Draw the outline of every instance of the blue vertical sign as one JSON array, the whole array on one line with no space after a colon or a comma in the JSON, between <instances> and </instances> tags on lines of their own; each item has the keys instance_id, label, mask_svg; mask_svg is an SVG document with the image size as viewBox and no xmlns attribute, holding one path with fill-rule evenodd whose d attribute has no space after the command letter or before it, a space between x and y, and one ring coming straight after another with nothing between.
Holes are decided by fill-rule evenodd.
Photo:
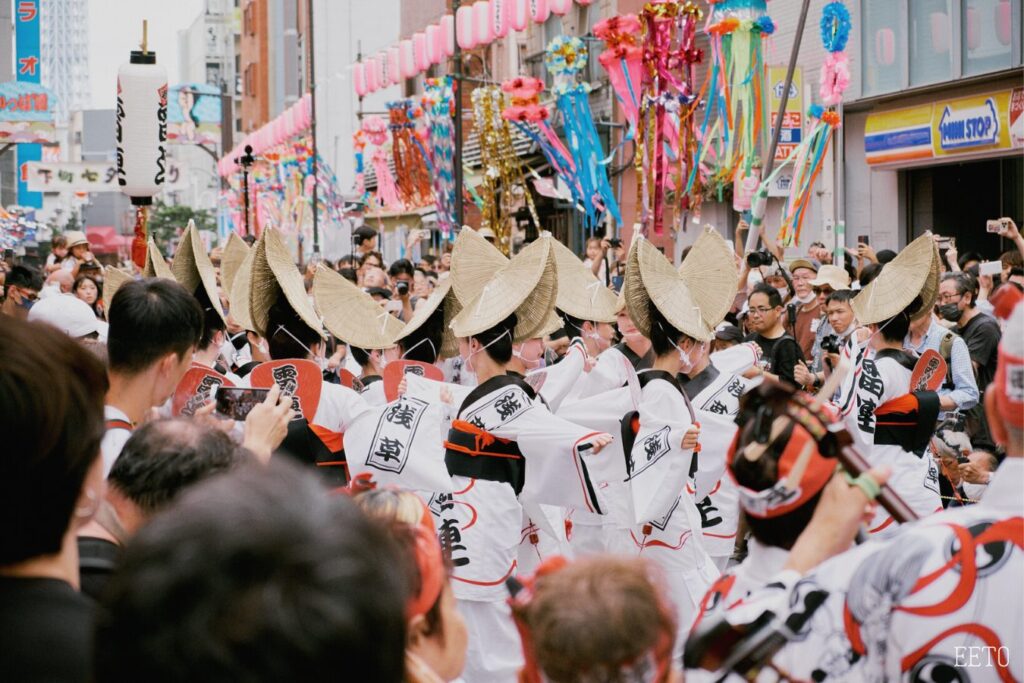
<instances>
[{"instance_id":1,"label":"blue vertical sign","mask_svg":"<svg viewBox=\"0 0 1024 683\"><path fill-rule=\"evenodd\" d=\"M40 12L41 0L15 0L16 74L16 81L41 83ZM25 164L32 161L42 161L42 147L38 144L19 144L17 148L18 162L18 205L42 209L43 193L27 191Z\"/></svg>"}]
</instances>

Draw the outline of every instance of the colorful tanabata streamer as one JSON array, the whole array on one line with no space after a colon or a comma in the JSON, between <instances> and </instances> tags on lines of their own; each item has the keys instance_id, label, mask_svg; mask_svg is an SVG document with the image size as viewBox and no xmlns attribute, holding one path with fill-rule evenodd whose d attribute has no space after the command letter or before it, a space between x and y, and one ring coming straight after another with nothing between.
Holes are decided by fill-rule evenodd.
<instances>
[{"instance_id":1,"label":"colorful tanabata streamer","mask_svg":"<svg viewBox=\"0 0 1024 683\"><path fill-rule=\"evenodd\" d=\"M550 125L550 112L547 106L541 104L539 98L545 84L539 79L524 77L518 77L504 82L501 89L510 96L511 102L502 112L502 117L516 126L518 130L535 142L547 159L552 168L563 180L570 189L575 203L583 206L583 195L577 175L577 169L572 155Z\"/></svg>"},{"instance_id":2,"label":"colorful tanabata streamer","mask_svg":"<svg viewBox=\"0 0 1024 683\"><path fill-rule=\"evenodd\" d=\"M680 213L691 206L691 191L697 197L699 187L696 183L697 166L695 159L697 141L693 113L700 104L700 95L693 89L694 65L702 61L703 53L694 46L697 23L703 15L695 3L670 0L646 4L639 18L642 29L641 97L636 134L637 151L635 161L641 230L645 233L662 234L664 229L669 189L676 189L676 205ZM694 179L688 184L683 183L688 173Z\"/></svg>"},{"instance_id":3,"label":"colorful tanabata streamer","mask_svg":"<svg viewBox=\"0 0 1024 683\"><path fill-rule=\"evenodd\" d=\"M611 17L596 24L593 28L594 36L605 42L605 50L599 55L598 60L609 76L609 80L623 110L625 118L630 128L630 137L635 138L639 114L642 79L643 51L640 46L642 25L637 16L632 14Z\"/></svg>"},{"instance_id":4,"label":"colorful tanabata streamer","mask_svg":"<svg viewBox=\"0 0 1024 683\"><path fill-rule=\"evenodd\" d=\"M356 195L365 202L367 194L365 187L365 178L364 153L367 142L365 133L359 128L352 136L352 143L355 160L355 180L354 187Z\"/></svg>"},{"instance_id":5,"label":"colorful tanabata streamer","mask_svg":"<svg viewBox=\"0 0 1024 683\"><path fill-rule=\"evenodd\" d=\"M707 161L715 164L713 180L720 184L725 184L750 175L753 167L758 165L761 138L768 125L768 113L765 105L763 39L774 32L775 26L768 14L766 0L720 0L711 2L711 11L705 30L710 39L712 65L705 117L701 127L700 146L696 161L703 164L715 144L714 155ZM696 167L690 173L689 187L694 183Z\"/></svg>"},{"instance_id":6,"label":"colorful tanabata streamer","mask_svg":"<svg viewBox=\"0 0 1024 683\"><path fill-rule=\"evenodd\" d=\"M832 1L823 8L820 26L823 45L829 54L826 58L821 69L819 93L824 104L828 106L838 105L842 101L842 96L850 81L849 61L845 51L851 28L850 12L842 2Z\"/></svg>"},{"instance_id":7,"label":"colorful tanabata streamer","mask_svg":"<svg viewBox=\"0 0 1024 683\"><path fill-rule=\"evenodd\" d=\"M379 116L373 115L365 118L362 124L362 130L365 134L367 141L375 147L371 157L377 183L377 203L380 208L395 210L401 207L401 200L398 187L395 178L387 164L388 156L384 148L387 141L388 124Z\"/></svg>"},{"instance_id":8,"label":"colorful tanabata streamer","mask_svg":"<svg viewBox=\"0 0 1024 683\"><path fill-rule=\"evenodd\" d=\"M585 212L587 229L593 234L604 213L609 214L617 223L621 223L621 213L608 179L607 164L594 121L589 102L590 85L584 82L577 82L577 76L585 67L588 60L588 51L582 40L576 37L558 36L549 43L545 57L546 68L554 79L553 91L557 98L558 107L562 115L567 146L573 158Z\"/></svg>"},{"instance_id":9,"label":"colorful tanabata streamer","mask_svg":"<svg viewBox=\"0 0 1024 683\"><path fill-rule=\"evenodd\" d=\"M454 231L458 228L454 189L454 131L452 118L454 102L453 98L452 79L449 75L444 77L427 79L422 103L428 126L429 133L427 142L433 169L432 181L438 224L444 239L450 239Z\"/></svg>"},{"instance_id":10,"label":"colorful tanabata streamer","mask_svg":"<svg viewBox=\"0 0 1024 683\"><path fill-rule=\"evenodd\" d=\"M425 150L416 130L415 120L417 112L415 106L411 100L406 99L387 103L389 114L389 126L392 136L392 152L399 195L405 208L424 206L432 202L431 177Z\"/></svg>"},{"instance_id":11,"label":"colorful tanabata streamer","mask_svg":"<svg viewBox=\"0 0 1024 683\"><path fill-rule=\"evenodd\" d=\"M489 227L495 233L497 245L506 255L510 253L509 232L517 186L522 194L535 226L540 226L532 196L525 180L523 166L513 146L509 124L501 115L507 104L504 94L498 86L483 86L474 90L472 96L476 131L479 139L482 170L482 180L479 191L483 201L481 227Z\"/></svg>"}]
</instances>

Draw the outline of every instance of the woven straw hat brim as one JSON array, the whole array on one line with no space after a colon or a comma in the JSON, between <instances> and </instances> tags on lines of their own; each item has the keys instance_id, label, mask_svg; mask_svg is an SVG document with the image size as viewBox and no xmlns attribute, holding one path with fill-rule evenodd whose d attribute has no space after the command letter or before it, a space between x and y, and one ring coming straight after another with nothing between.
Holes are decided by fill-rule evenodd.
<instances>
[{"instance_id":1,"label":"woven straw hat brim","mask_svg":"<svg viewBox=\"0 0 1024 683\"><path fill-rule=\"evenodd\" d=\"M502 254L498 249L478 234L475 230L464 228L459 233L453 245L450 277L455 295L463 306L475 297L483 287L487 284L497 271L509 263L509 259Z\"/></svg>"},{"instance_id":2,"label":"woven straw hat brim","mask_svg":"<svg viewBox=\"0 0 1024 683\"><path fill-rule=\"evenodd\" d=\"M124 284L132 280L133 276L120 269L110 266L105 266L104 271L103 288L102 295L106 310L109 311L110 305L118 289Z\"/></svg>"},{"instance_id":3,"label":"woven straw hat brim","mask_svg":"<svg viewBox=\"0 0 1024 683\"><path fill-rule=\"evenodd\" d=\"M458 337L468 337L485 331L497 325L514 312L518 318L513 340L517 342L536 337L537 331L543 327L554 307L557 295L557 281L556 268L550 245L550 238L542 238L527 246L516 256L482 282L470 282L470 291L478 291L469 301L462 301L463 309L452 321L453 332Z\"/></svg>"},{"instance_id":4,"label":"woven straw hat brim","mask_svg":"<svg viewBox=\"0 0 1024 683\"><path fill-rule=\"evenodd\" d=\"M733 250L720 234L712 226L706 226L692 246L679 271L695 302L706 325L713 330L724 318L732 306L735 299L739 277Z\"/></svg>"},{"instance_id":5,"label":"woven straw hat brim","mask_svg":"<svg viewBox=\"0 0 1024 683\"><path fill-rule=\"evenodd\" d=\"M281 294L285 296L287 303L304 323L323 336L322 324L312 303L306 293L303 279L276 230L269 228L264 230L262 237L256 247L256 254L253 262L250 291L251 319L259 336L267 337L270 309Z\"/></svg>"},{"instance_id":6,"label":"woven straw hat brim","mask_svg":"<svg viewBox=\"0 0 1024 683\"><path fill-rule=\"evenodd\" d=\"M194 293L201 285L215 310L223 320L225 316L221 304L216 279L216 273L194 221L190 219L176 252L171 268L174 277L188 292Z\"/></svg>"},{"instance_id":7,"label":"woven straw hat brim","mask_svg":"<svg viewBox=\"0 0 1024 683\"><path fill-rule=\"evenodd\" d=\"M918 320L923 317L931 314L933 310L938 297L938 292L941 279L941 259L937 246L933 240L932 244L933 248L933 256L929 274L922 288L920 295L922 299L922 306L911 315L911 320Z\"/></svg>"},{"instance_id":8,"label":"woven straw hat brim","mask_svg":"<svg viewBox=\"0 0 1024 683\"><path fill-rule=\"evenodd\" d=\"M542 324L541 327L525 339L539 338L542 339L565 327L565 321L558 315L556 310L553 309L552 311Z\"/></svg>"},{"instance_id":9,"label":"woven straw hat brim","mask_svg":"<svg viewBox=\"0 0 1024 683\"><path fill-rule=\"evenodd\" d=\"M447 358L458 354L458 342L449 325L452 319L461 308L458 304L456 295L451 290L451 278L439 282L429 297L421 304L415 310L412 318L405 325L395 340L401 341L421 328L437 310L439 307L443 307L443 330L441 346L438 352L438 358Z\"/></svg>"},{"instance_id":10,"label":"woven straw hat brim","mask_svg":"<svg viewBox=\"0 0 1024 683\"><path fill-rule=\"evenodd\" d=\"M570 249L560 242L552 239L552 250L556 262L558 282L558 295L556 305L559 310L577 319L588 321L612 323L616 320L617 298Z\"/></svg>"},{"instance_id":11,"label":"woven straw hat brim","mask_svg":"<svg viewBox=\"0 0 1024 683\"><path fill-rule=\"evenodd\" d=\"M250 301L251 291L252 267L256 253L252 247L241 263L235 275L233 284L229 294L230 315L240 326L247 330L255 330L251 315L251 305Z\"/></svg>"},{"instance_id":12,"label":"woven straw hat brim","mask_svg":"<svg viewBox=\"0 0 1024 683\"><path fill-rule=\"evenodd\" d=\"M826 286L830 287L835 291L846 290L850 290L850 278L848 273L841 267L829 264L821 266L816 277L808 283L813 287L819 287Z\"/></svg>"},{"instance_id":13,"label":"woven straw hat brim","mask_svg":"<svg viewBox=\"0 0 1024 683\"><path fill-rule=\"evenodd\" d=\"M232 232L229 236L222 253L220 271L222 288L224 292L230 292L239 268L250 251L250 247L236 234Z\"/></svg>"},{"instance_id":14,"label":"woven straw hat brim","mask_svg":"<svg viewBox=\"0 0 1024 683\"><path fill-rule=\"evenodd\" d=\"M883 267L881 273L851 300L851 307L861 325L875 324L892 318L908 307L916 296L921 294L932 272L935 247L931 233L927 232L899 252L895 258Z\"/></svg>"},{"instance_id":15,"label":"woven straw hat brim","mask_svg":"<svg viewBox=\"0 0 1024 683\"><path fill-rule=\"evenodd\" d=\"M713 329L705 323L695 299L686 283L670 262L646 239L638 238L634 242L627 262L624 287L626 303L631 318L638 330L646 337L650 338L652 323L648 305L652 303L675 329L699 341L709 341L713 336Z\"/></svg>"},{"instance_id":16,"label":"woven straw hat brim","mask_svg":"<svg viewBox=\"0 0 1024 683\"><path fill-rule=\"evenodd\" d=\"M337 338L351 345L368 350L392 348L403 329L403 323L386 310L368 294L341 275L321 265L315 273L313 288L315 302L328 330Z\"/></svg>"},{"instance_id":17,"label":"woven straw hat brim","mask_svg":"<svg viewBox=\"0 0 1024 683\"><path fill-rule=\"evenodd\" d=\"M152 237L150 237L147 247L147 252L145 264L142 273L143 277L149 278L154 277L175 280L175 278L170 267L164 258Z\"/></svg>"}]
</instances>

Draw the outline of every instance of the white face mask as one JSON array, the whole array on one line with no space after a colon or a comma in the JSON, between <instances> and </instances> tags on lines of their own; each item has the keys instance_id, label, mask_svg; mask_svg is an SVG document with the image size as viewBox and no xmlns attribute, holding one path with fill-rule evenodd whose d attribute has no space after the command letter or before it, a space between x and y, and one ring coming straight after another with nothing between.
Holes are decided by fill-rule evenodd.
<instances>
[{"instance_id":1,"label":"white face mask","mask_svg":"<svg viewBox=\"0 0 1024 683\"><path fill-rule=\"evenodd\" d=\"M543 353L539 358L532 360L527 358L520 353L522 346L517 349L514 345L513 350L513 356L519 359L526 368L531 369L537 369L545 366L545 359Z\"/></svg>"},{"instance_id":2,"label":"white face mask","mask_svg":"<svg viewBox=\"0 0 1024 683\"><path fill-rule=\"evenodd\" d=\"M472 359L474 355L483 351L496 343L507 335L511 338L511 333L509 330L505 330L504 332L488 343L475 351L473 351L466 357L464 367L476 376L477 372L472 364Z\"/></svg>"},{"instance_id":3,"label":"white face mask","mask_svg":"<svg viewBox=\"0 0 1024 683\"><path fill-rule=\"evenodd\" d=\"M696 363L692 359L691 353L684 351L681 347L674 343L673 346L677 349L680 360L680 371L685 374L689 373L694 367ZM702 353L705 343L701 343L699 346L695 346L691 351L699 349Z\"/></svg>"}]
</instances>

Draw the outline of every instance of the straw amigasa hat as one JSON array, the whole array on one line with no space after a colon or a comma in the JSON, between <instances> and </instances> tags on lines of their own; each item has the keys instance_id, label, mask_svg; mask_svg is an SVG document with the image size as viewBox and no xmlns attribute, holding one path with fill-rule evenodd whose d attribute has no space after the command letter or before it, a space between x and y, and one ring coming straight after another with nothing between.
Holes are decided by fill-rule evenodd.
<instances>
[{"instance_id":1,"label":"straw amigasa hat","mask_svg":"<svg viewBox=\"0 0 1024 683\"><path fill-rule=\"evenodd\" d=\"M396 342L404 340L423 326L438 309L443 307L443 330L441 346L437 353L437 358L441 359L453 357L459 353L457 338L451 329L450 323L461 310L461 306L452 288L452 280L448 278L439 282L430 296L421 304L417 306L411 319L404 326L395 339Z\"/></svg>"},{"instance_id":2,"label":"straw amigasa hat","mask_svg":"<svg viewBox=\"0 0 1024 683\"><path fill-rule=\"evenodd\" d=\"M190 293L195 294L201 287L214 309L223 320L225 316L221 304L217 284L215 271L195 223L190 219L174 257L171 269L175 279Z\"/></svg>"},{"instance_id":3,"label":"straw amigasa hat","mask_svg":"<svg viewBox=\"0 0 1024 683\"><path fill-rule=\"evenodd\" d=\"M652 324L650 309L651 302L675 329L701 342L710 341L714 334L714 327L707 322L699 307L699 300L681 273L645 238L636 237L627 260L624 282L625 299L629 315L639 332L650 339Z\"/></svg>"},{"instance_id":4,"label":"straw amigasa hat","mask_svg":"<svg viewBox=\"0 0 1024 683\"><path fill-rule=\"evenodd\" d=\"M942 274L941 259L938 248L933 239L932 242L932 261L928 276L925 281L920 293L922 300L922 306L911 315L911 320L918 320L926 315L930 315L935 305L938 298L938 292Z\"/></svg>"},{"instance_id":5,"label":"straw amigasa hat","mask_svg":"<svg viewBox=\"0 0 1024 683\"><path fill-rule=\"evenodd\" d=\"M694 243L679 270L679 274L688 287L706 325L713 331L722 321L735 301L739 276L732 248L713 227L707 224Z\"/></svg>"},{"instance_id":6,"label":"straw amigasa hat","mask_svg":"<svg viewBox=\"0 0 1024 683\"><path fill-rule=\"evenodd\" d=\"M313 291L316 306L323 318L327 329L339 339L353 346L368 350L392 348L403 327L403 323L385 309L368 294L338 273L320 265L314 274Z\"/></svg>"},{"instance_id":7,"label":"straw amigasa hat","mask_svg":"<svg viewBox=\"0 0 1024 683\"><path fill-rule=\"evenodd\" d=\"M120 287L133 279L132 275L120 269L110 266L105 266L104 272L102 296L105 306L106 311L109 312L110 306L114 296Z\"/></svg>"},{"instance_id":8,"label":"straw amigasa hat","mask_svg":"<svg viewBox=\"0 0 1024 683\"><path fill-rule=\"evenodd\" d=\"M142 272L142 276L146 278L155 277L174 280L175 279L170 267L159 250L151 235L148 242L146 260Z\"/></svg>"},{"instance_id":9,"label":"straw amigasa hat","mask_svg":"<svg viewBox=\"0 0 1024 683\"><path fill-rule=\"evenodd\" d=\"M466 306L501 268L505 267L510 261L497 248L482 237L476 230L464 229L459 234L454 244L450 277L452 288L460 305ZM547 316L531 329L527 329L523 317L519 318L515 334L517 342L547 336L564 325L552 306ZM552 263L552 272L555 273L555 267ZM541 240L551 239L546 237Z\"/></svg>"},{"instance_id":10,"label":"straw amigasa hat","mask_svg":"<svg viewBox=\"0 0 1024 683\"><path fill-rule=\"evenodd\" d=\"M456 258L453 252L453 286L464 308L450 323L456 337L468 337L485 331L499 324L514 312L518 318L512 341L516 343L536 337L550 323L557 296L557 284L556 267L551 248L551 239L544 237L530 244L516 256L497 268L482 269L477 263L467 262L459 272L455 271ZM470 259L482 251L462 249L461 258ZM477 241L487 244L482 238L475 236L474 245ZM470 296L465 300L459 291Z\"/></svg>"},{"instance_id":11,"label":"straw amigasa hat","mask_svg":"<svg viewBox=\"0 0 1024 683\"><path fill-rule=\"evenodd\" d=\"M617 300L616 294L606 287L580 259L566 246L552 238L551 245L557 267L558 287L556 306L562 312L577 319L585 321L612 323L616 322Z\"/></svg>"},{"instance_id":12,"label":"straw amigasa hat","mask_svg":"<svg viewBox=\"0 0 1024 683\"><path fill-rule=\"evenodd\" d=\"M269 311L282 294L291 308L306 325L324 337L323 325L312 303L306 293L303 278L276 230L268 227L254 249L249 297L251 321L255 332L264 338L268 338Z\"/></svg>"},{"instance_id":13,"label":"straw amigasa hat","mask_svg":"<svg viewBox=\"0 0 1024 683\"><path fill-rule=\"evenodd\" d=\"M880 274L851 300L851 306L858 321L863 325L876 324L894 317L908 307L916 297L930 297L930 306L925 307L929 302L923 302L922 306L910 312L912 318L919 318L923 311L930 311L937 294L937 285L934 278L937 254L931 232L927 232L906 246L891 262L884 265Z\"/></svg>"},{"instance_id":14,"label":"straw amigasa hat","mask_svg":"<svg viewBox=\"0 0 1024 683\"><path fill-rule=\"evenodd\" d=\"M229 310L230 317L239 325L246 330L254 330L255 326L252 321L250 299L251 292L252 266L256 252L255 248L250 248L237 270L234 276L231 289L228 290Z\"/></svg>"},{"instance_id":15,"label":"straw amigasa hat","mask_svg":"<svg viewBox=\"0 0 1024 683\"><path fill-rule=\"evenodd\" d=\"M222 289L226 294L230 293L239 268L251 249L238 235L232 232L229 236L226 244L222 251L220 271Z\"/></svg>"}]
</instances>

